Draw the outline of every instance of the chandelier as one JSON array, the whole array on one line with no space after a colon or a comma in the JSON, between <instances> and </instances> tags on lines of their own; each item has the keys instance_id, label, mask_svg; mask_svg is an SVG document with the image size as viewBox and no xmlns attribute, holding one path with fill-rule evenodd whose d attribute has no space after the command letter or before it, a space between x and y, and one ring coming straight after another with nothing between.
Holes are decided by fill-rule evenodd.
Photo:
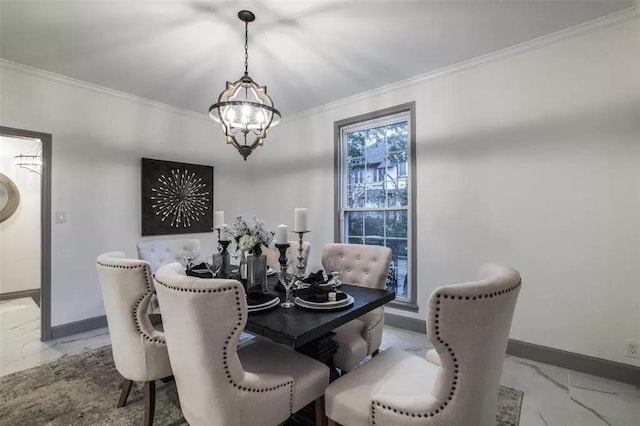
<instances>
[{"instance_id":1,"label":"chandelier","mask_svg":"<svg viewBox=\"0 0 640 426\"><path fill-rule=\"evenodd\" d=\"M42 162L42 144L40 141L37 146L32 150L24 154L19 154L14 157L14 164L19 167L26 169L37 174L41 174Z\"/></svg>"},{"instance_id":2,"label":"chandelier","mask_svg":"<svg viewBox=\"0 0 640 426\"><path fill-rule=\"evenodd\" d=\"M220 125L228 143L233 145L243 157L245 161L252 151L262 144L267 135L268 130L279 123L281 116L280 112L274 107L272 99L267 95L267 87L254 82L248 73L248 23L255 20L255 16L251 11L241 10L238 14L239 19L245 23L245 59L244 63L245 69L244 75L238 80L234 82L227 81L225 90L218 96L218 101L209 108L209 116Z\"/></svg>"}]
</instances>

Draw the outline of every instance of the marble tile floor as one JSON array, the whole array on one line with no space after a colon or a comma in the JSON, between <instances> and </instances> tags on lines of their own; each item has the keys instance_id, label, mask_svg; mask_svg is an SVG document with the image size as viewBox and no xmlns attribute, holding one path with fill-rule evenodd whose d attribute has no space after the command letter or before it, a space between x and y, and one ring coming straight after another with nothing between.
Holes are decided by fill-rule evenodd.
<instances>
[{"instance_id":1,"label":"marble tile floor","mask_svg":"<svg viewBox=\"0 0 640 426\"><path fill-rule=\"evenodd\" d=\"M640 387L618 382L512 356L506 356L500 384L524 391L523 403L521 413L520 426L552 426L556 425L585 426L640 426ZM432 347L425 335L387 326L385 326L381 348L394 346L422 356Z\"/></svg>"},{"instance_id":2,"label":"marble tile floor","mask_svg":"<svg viewBox=\"0 0 640 426\"><path fill-rule=\"evenodd\" d=\"M506 356L501 381L503 385L524 391L520 426L570 425L575 426L640 426L640 388L625 384L515 357ZM39 342L39 309L32 299L26 298L0 302L0 377L52 361L61 357L76 354L110 344L109 334L106 328L46 342ZM423 356L431 347L425 335L391 327L385 326L381 348L396 347Z\"/></svg>"},{"instance_id":3,"label":"marble tile floor","mask_svg":"<svg viewBox=\"0 0 640 426\"><path fill-rule=\"evenodd\" d=\"M6 375L52 361L64 356L77 354L110 344L108 329L104 328L46 342L40 342L40 309L31 298L21 298L0 302L0 376Z\"/></svg>"}]
</instances>

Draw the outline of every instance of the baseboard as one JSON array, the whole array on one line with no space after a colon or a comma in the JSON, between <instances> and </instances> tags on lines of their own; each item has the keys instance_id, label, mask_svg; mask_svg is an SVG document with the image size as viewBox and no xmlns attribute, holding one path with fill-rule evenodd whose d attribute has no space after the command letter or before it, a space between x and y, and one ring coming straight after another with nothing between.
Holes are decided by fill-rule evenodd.
<instances>
[{"instance_id":1,"label":"baseboard","mask_svg":"<svg viewBox=\"0 0 640 426\"><path fill-rule=\"evenodd\" d=\"M30 290L26 290L13 292L5 293L0 294L0 301L10 300L14 299L23 298L32 298L37 305L40 306L40 289L32 289Z\"/></svg>"},{"instance_id":2,"label":"baseboard","mask_svg":"<svg viewBox=\"0 0 640 426\"><path fill-rule=\"evenodd\" d=\"M640 386L640 367L575 353L516 340L508 339L507 354L564 368L630 384ZM385 324L415 332L426 334L426 321L401 316L395 314L385 313Z\"/></svg>"},{"instance_id":3,"label":"baseboard","mask_svg":"<svg viewBox=\"0 0 640 426\"><path fill-rule=\"evenodd\" d=\"M406 317L400 315L388 313L385 312L384 317L384 324L390 326L400 328L407 330L424 334L426 334L426 321L420 320L414 318Z\"/></svg>"},{"instance_id":4,"label":"baseboard","mask_svg":"<svg viewBox=\"0 0 640 426\"><path fill-rule=\"evenodd\" d=\"M52 339L60 338L76 334L101 328L107 327L107 323L106 316L102 315L103 316L94 317L83 320L73 322L55 326L51 328Z\"/></svg>"},{"instance_id":5,"label":"baseboard","mask_svg":"<svg viewBox=\"0 0 640 426\"><path fill-rule=\"evenodd\" d=\"M640 386L640 367L575 353L516 340L509 339L507 350L508 354L573 370L617 381Z\"/></svg>"}]
</instances>

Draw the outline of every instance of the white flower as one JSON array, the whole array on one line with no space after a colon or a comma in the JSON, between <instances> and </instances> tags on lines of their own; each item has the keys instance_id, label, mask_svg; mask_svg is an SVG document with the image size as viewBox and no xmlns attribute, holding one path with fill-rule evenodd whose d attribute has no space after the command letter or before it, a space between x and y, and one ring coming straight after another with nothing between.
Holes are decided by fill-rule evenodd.
<instances>
[{"instance_id":1,"label":"white flower","mask_svg":"<svg viewBox=\"0 0 640 426\"><path fill-rule=\"evenodd\" d=\"M266 229L264 222L254 216L252 221L249 222L239 215L234 221L234 223L230 231L231 234L237 242L238 249L245 251L253 251L254 247L261 245L267 246L272 242L274 234Z\"/></svg>"}]
</instances>

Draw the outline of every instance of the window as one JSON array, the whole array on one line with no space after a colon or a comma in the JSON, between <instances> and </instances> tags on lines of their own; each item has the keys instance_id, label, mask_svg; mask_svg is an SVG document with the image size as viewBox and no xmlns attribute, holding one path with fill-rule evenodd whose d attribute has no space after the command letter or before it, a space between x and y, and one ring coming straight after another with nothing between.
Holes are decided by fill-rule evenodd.
<instances>
[{"instance_id":1,"label":"window","mask_svg":"<svg viewBox=\"0 0 640 426\"><path fill-rule=\"evenodd\" d=\"M347 243L380 245L392 248L392 262L386 285L396 290L396 300L400 306L417 310L414 273L415 269L413 258L415 251L412 235L414 215L412 189L413 161L415 149L413 125L413 103L342 121L336 123L336 199L339 212L336 229L336 240Z\"/></svg>"},{"instance_id":2,"label":"window","mask_svg":"<svg viewBox=\"0 0 640 426\"><path fill-rule=\"evenodd\" d=\"M383 168L379 168L374 170L374 182L380 182L384 181L385 173L385 169Z\"/></svg>"}]
</instances>

